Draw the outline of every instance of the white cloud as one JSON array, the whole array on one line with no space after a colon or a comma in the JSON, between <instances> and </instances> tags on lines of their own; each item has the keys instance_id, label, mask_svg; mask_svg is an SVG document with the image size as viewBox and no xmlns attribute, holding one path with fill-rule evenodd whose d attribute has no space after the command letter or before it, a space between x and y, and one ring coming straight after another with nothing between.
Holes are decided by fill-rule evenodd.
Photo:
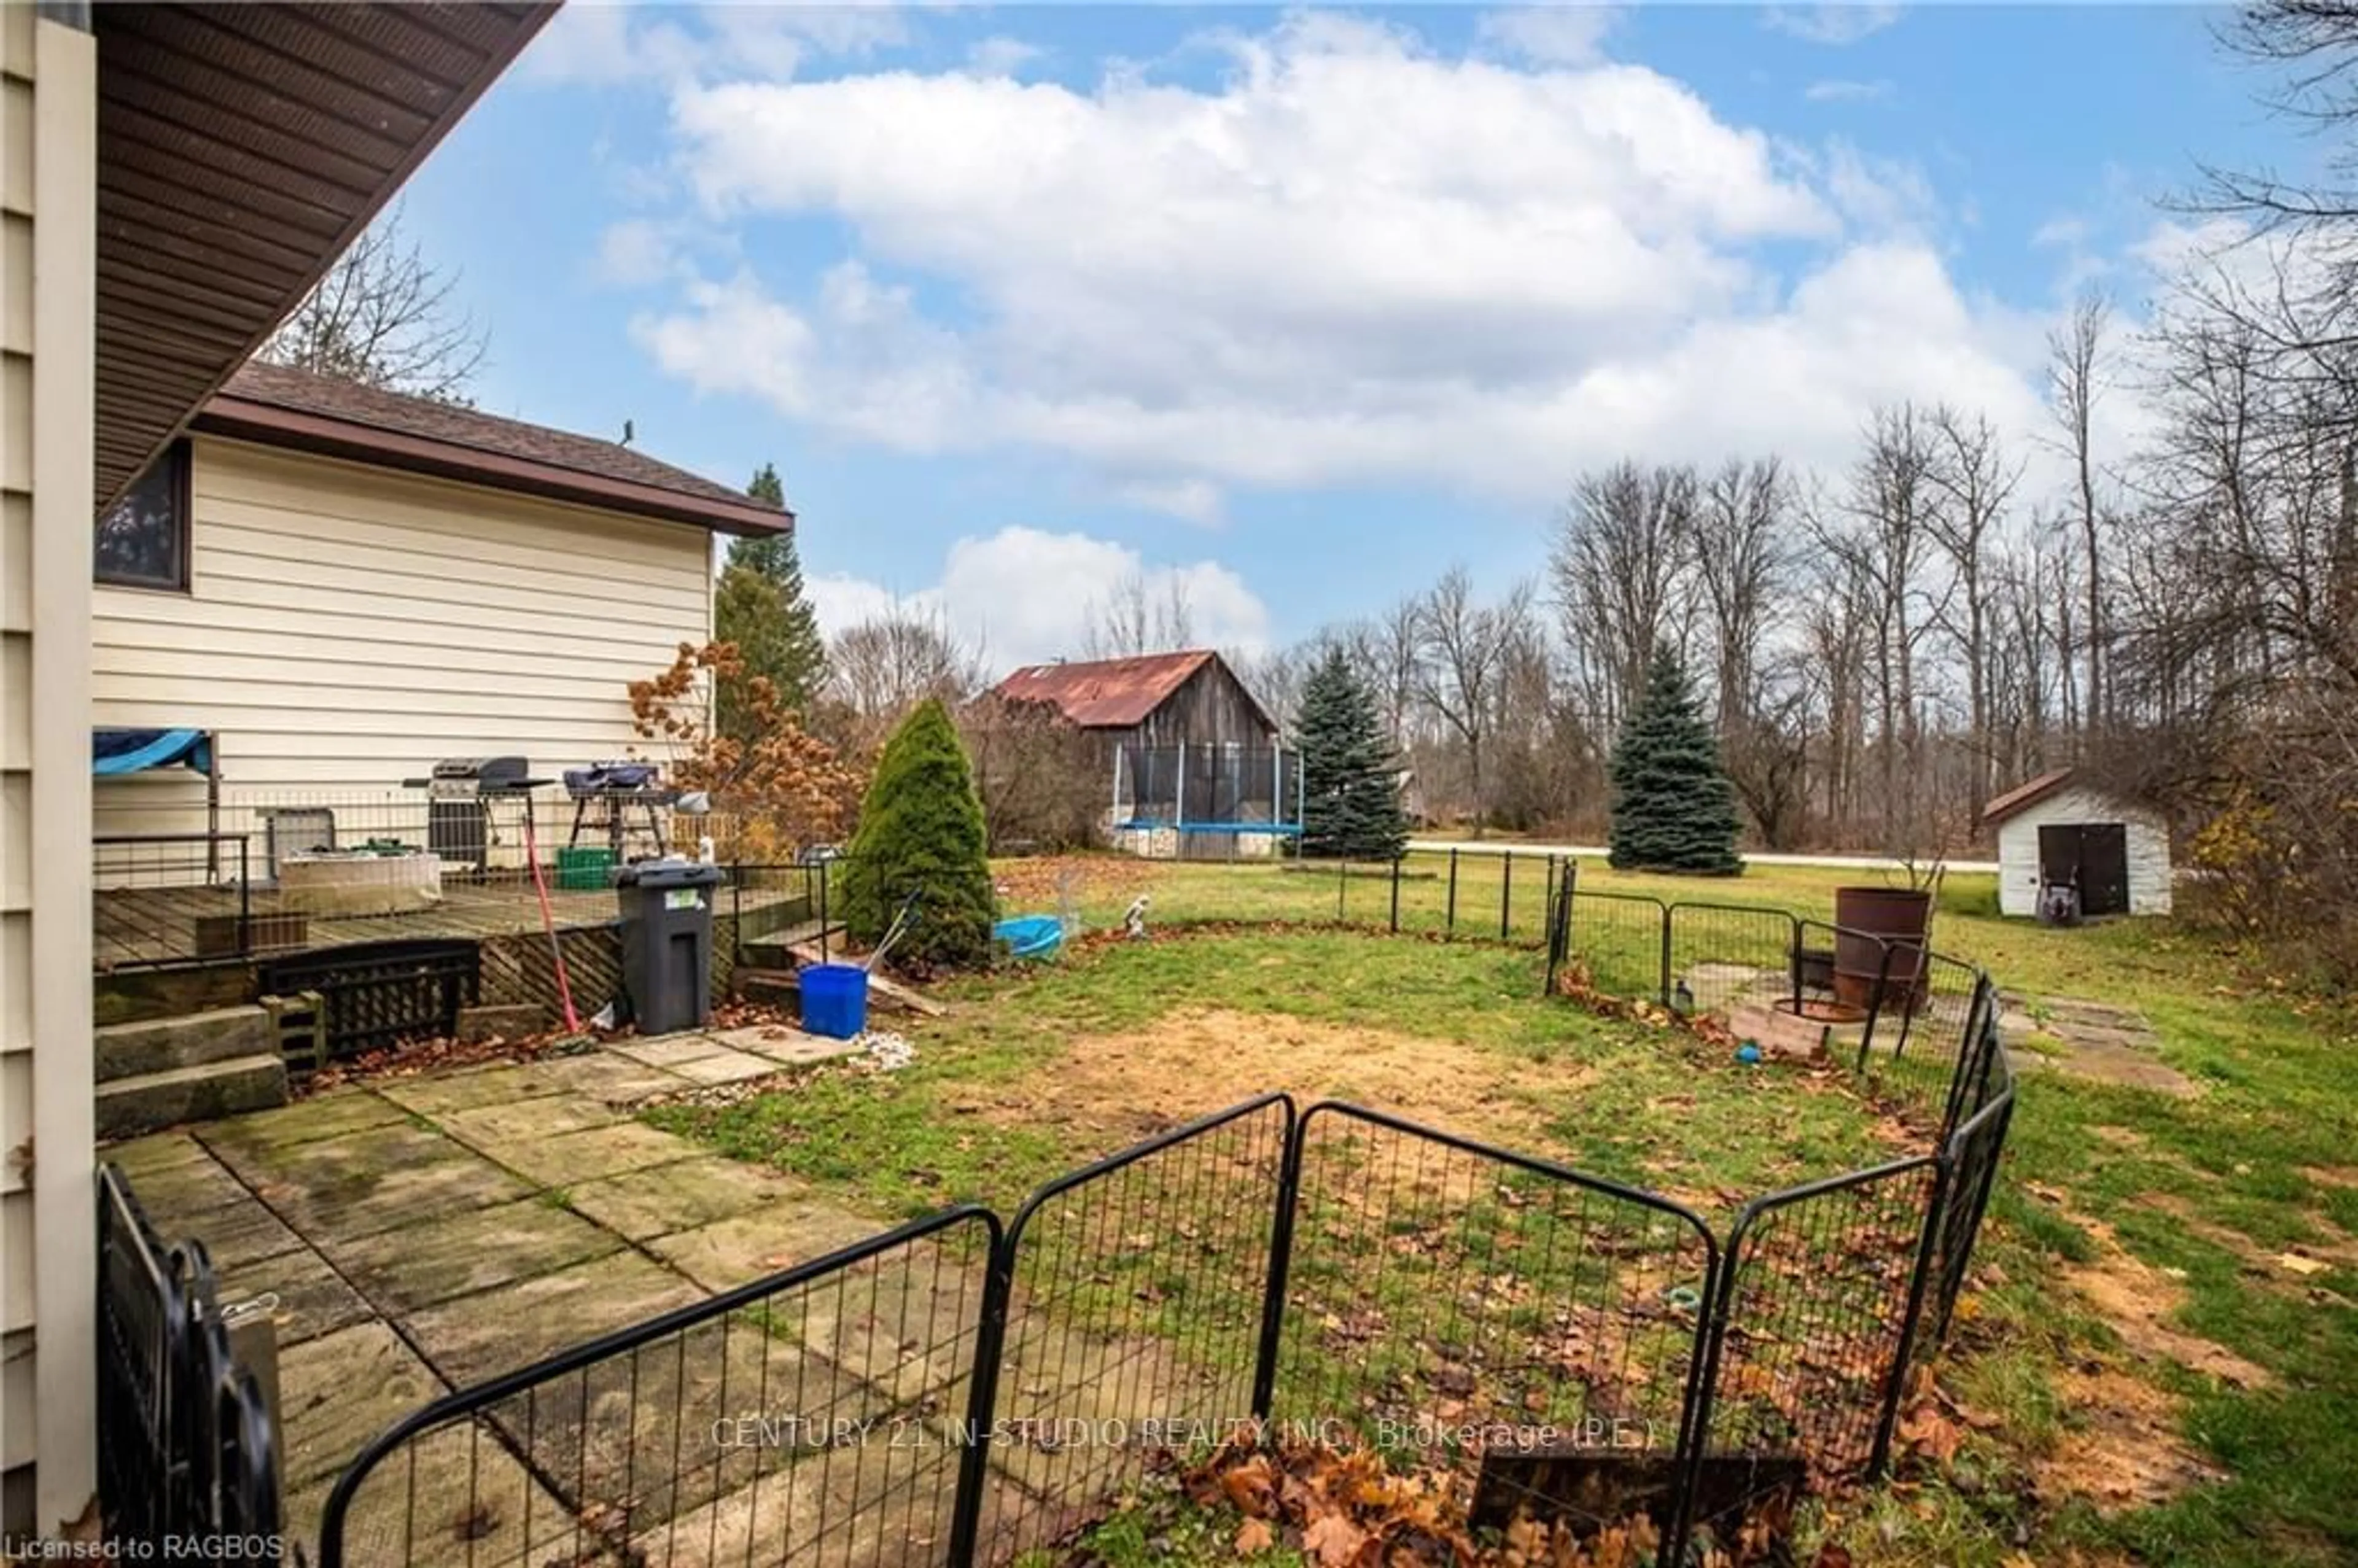
<instances>
[{"instance_id":1,"label":"white cloud","mask_svg":"<svg viewBox=\"0 0 2358 1568\"><path fill-rule=\"evenodd\" d=\"M1044 51L1036 46L1011 37L995 36L977 41L968 51L968 69L979 75L993 77L1012 76L1042 57Z\"/></svg>"},{"instance_id":2,"label":"white cloud","mask_svg":"<svg viewBox=\"0 0 2358 1568\"><path fill-rule=\"evenodd\" d=\"M2091 237L2092 226L2086 219L2071 216L2061 216L2043 222L2032 234L2029 243L2034 248L2051 248L2076 249L2086 244Z\"/></svg>"},{"instance_id":3,"label":"white cloud","mask_svg":"<svg viewBox=\"0 0 2358 1568\"><path fill-rule=\"evenodd\" d=\"M1806 5L1771 5L1763 13L1764 25L1807 41L1836 47L1855 43L1895 24L1902 15L1900 5L1864 0L1838 0L1834 3Z\"/></svg>"},{"instance_id":4,"label":"white cloud","mask_svg":"<svg viewBox=\"0 0 2358 1568\"><path fill-rule=\"evenodd\" d=\"M1213 560L1148 568L1135 549L1081 534L1009 525L990 535L961 537L949 547L936 581L907 592L847 575L813 575L806 583L822 629L830 635L895 607L943 617L962 640L982 648L993 671L1082 653L1099 608L1128 580L1141 581L1152 604L1167 603L1175 589L1187 606L1196 643L1257 652L1271 642L1271 617L1266 605L1234 570Z\"/></svg>"},{"instance_id":5,"label":"white cloud","mask_svg":"<svg viewBox=\"0 0 2358 1568\"><path fill-rule=\"evenodd\" d=\"M1604 38L1620 21L1622 14L1617 6L1602 4L1564 4L1550 5L1520 7L1487 13L1478 20L1478 38L1543 65L1586 65L1601 57Z\"/></svg>"},{"instance_id":6,"label":"white cloud","mask_svg":"<svg viewBox=\"0 0 2358 1568\"><path fill-rule=\"evenodd\" d=\"M555 83L607 86L634 83L676 89L690 83L739 80L790 80L813 55L860 57L909 40L903 15L891 0L865 4L780 5L724 1L688 7L585 3L563 7L545 27L522 62L526 78Z\"/></svg>"},{"instance_id":7,"label":"white cloud","mask_svg":"<svg viewBox=\"0 0 2358 1568\"><path fill-rule=\"evenodd\" d=\"M613 223L603 232L590 267L595 280L619 287L638 287L654 284L675 275L680 263L667 225L654 220L633 219Z\"/></svg>"},{"instance_id":8,"label":"white cloud","mask_svg":"<svg viewBox=\"0 0 2358 1568\"><path fill-rule=\"evenodd\" d=\"M1163 481L1141 480L1119 485L1115 494L1130 504L1207 527L1221 523L1225 508L1219 488L1209 481L1198 478Z\"/></svg>"},{"instance_id":9,"label":"white cloud","mask_svg":"<svg viewBox=\"0 0 2358 1568\"><path fill-rule=\"evenodd\" d=\"M1863 81L1838 79L1814 81L1803 91L1806 101L1820 103L1848 102L1882 102L1889 100L1895 92L1894 83L1887 80Z\"/></svg>"},{"instance_id":10,"label":"white cloud","mask_svg":"<svg viewBox=\"0 0 2358 1568\"><path fill-rule=\"evenodd\" d=\"M1212 86L1177 86L1122 70L1088 89L974 73L883 70L819 81L698 85L675 97L676 168L704 224L818 218L850 232L849 258L802 279L755 265L710 266L640 314L633 333L665 372L707 392L750 396L825 433L898 452L1045 452L1103 494L1200 523L1217 523L1229 490L1410 483L1545 505L1579 467L1625 455L1710 460L1733 450L1778 450L1804 464L1846 461L1868 406L1886 398L1973 402L2020 434L2037 422L2044 319L1962 292L1941 256L1942 202L1920 168L1844 144L1791 147L1723 119L1682 84L1627 63L1525 69L1491 58L1444 59L1395 27L1321 12L1217 43L1231 69Z\"/></svg>"}]
</instances>

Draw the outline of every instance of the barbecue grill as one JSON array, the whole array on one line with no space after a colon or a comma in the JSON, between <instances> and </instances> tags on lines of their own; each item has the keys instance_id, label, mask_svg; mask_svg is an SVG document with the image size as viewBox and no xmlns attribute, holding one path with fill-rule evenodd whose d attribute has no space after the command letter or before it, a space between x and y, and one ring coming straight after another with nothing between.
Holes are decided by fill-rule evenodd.
<instances>
[{"instance_id":1,"label":"barbecue grill","mask_svg":"<svg viewBox=\"0 0 2358 1568\"><path fill-rule=\"evenodd\" d=\"M488 849L492 841L490 807L485 797L530 788L529 762L522 756L449 757L433 763L428 778L405 781L409 787L424 787L427 794L427 849L448 864L480 870L488 869Z\"/></svg>"}]
</instances>

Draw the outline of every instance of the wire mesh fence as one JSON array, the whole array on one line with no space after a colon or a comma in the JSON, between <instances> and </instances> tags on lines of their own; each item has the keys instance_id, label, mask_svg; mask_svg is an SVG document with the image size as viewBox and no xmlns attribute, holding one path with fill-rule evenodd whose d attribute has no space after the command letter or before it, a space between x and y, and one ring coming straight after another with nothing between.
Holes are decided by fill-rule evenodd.
<instances>
[{"instance_id":1,"label":"wire mesh fence","mask_svg":"<svg viewBox=\"0 0 2358 1568\"><path fill-rule=\"evenodd\" d=\"M1670 1004L1684 1014L1725 1013L1743 1006L1771 1007L1792 1001L1800 924L1789 912L1765 907L1679 902L1664 911L1665 957Z\"/></svg>"},{"instance_id":2,"label":"wire mesh fence","mask_svg":"<svg viewBox=\"0 0 2358 1568\"><path fill-rule=\"evenodd\" d=\"M1322 1104L1305 1113L1296 1148L1292 1219L1270 1414L1277 1431L1340 1446L1369 1446L1409 1473L1454 1472L1477 1524L1498 1525L1533 1509L1576 1514L1581 1527L1607 1527L1641 1515L1665 1529L1677 1491L1687 1398L1703 1349L1705 1296L1716 1268L1717 1244L1701 1218L1669 1200L1357 1108Z\"/></svg>"},{"instance_id":3,"label":"wire mesh fence","mask_svg":"<svg viewBox=\"0 0 2358 1568\"><path fill-rule=\"evenodd\" d=\"M1213 1446L1250 1422L1266 1318L1282 1172L1294 1125L1292 1102L1272 1095L1185 1126L1046 1185L1028 1202L1008 1228L1003 1325L978 1424L987 1426L991 1505L976 1525L979 1557L995 1563L1056 1541L1106 1498L1136 1482L1155 1457Z\"/></svg>"},{"instance_id":4,"label":"wire mesh fence","mask_svg":"<svg viewBox=\"0 0 2358 1568\"><path fill-rule=\"evenodd\" d=\"M895 1563L944 1560L968 1470L961 1422L969 1408L1001 1225L988 1211L949 1210L615 1334L433 1403L373 1443L334 1487L320 1523L324 1568L405 1568L410 1564L626 1562L648 1565Z\"/></svg>"},{"instance_id":5,"label":"wire mesh fence","mask_svg":"<svg viewBox=\"0 0 2358 1568\"><path fill-rule=\"evenodd\" d=\"M1939 1157L1928 1155L1791 1189L1748 1205L1732 1227L1717 1305L1712 1364L1698 1390L1703 1411L1697 1448L1719 1479L1710 1497L1697 1495L1693 1526L1704 1540L1723 1547L1765 1501L1790 1501L1809 1483L1855 1479L1880 1467L1905 1370L1924 1279L1922 1251L1937 1217L1943 1171Z\"/></svg>"},{"instance_id":6,"label":"wire mesh fence","mask_svg":"<svg viewBox=\"0 0 2358 1568\"><path fill-rule=\"evenodd\" d=\"M1883 1091L1922 1111L1942 1107L1975 1035L1986 999L1982 975L1973 967L1926 949L1920 944L1892 943L1887 957L1887 972L1873 1006L1874 1022L1860 1048L1858 1070Z\"/></svg>"}]
</instances>

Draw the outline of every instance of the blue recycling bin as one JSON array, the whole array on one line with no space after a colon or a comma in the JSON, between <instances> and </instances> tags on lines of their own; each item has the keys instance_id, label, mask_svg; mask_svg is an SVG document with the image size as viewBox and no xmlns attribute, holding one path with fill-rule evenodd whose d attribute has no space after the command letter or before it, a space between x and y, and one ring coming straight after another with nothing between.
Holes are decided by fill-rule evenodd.
<instances>
[{"instance_id":1,"label":"blue recycling bin","mask_svg":"<svg viewBox=\"0 0 2358 1568\"><path fill-rule=\"evenodd\" d=\"M853 1039L865 1030L868 997L868 972L857 965L824 964L806 967L798 974L803 1028L810 1033L838 1039Z\"/></svg>"}]
</instances>

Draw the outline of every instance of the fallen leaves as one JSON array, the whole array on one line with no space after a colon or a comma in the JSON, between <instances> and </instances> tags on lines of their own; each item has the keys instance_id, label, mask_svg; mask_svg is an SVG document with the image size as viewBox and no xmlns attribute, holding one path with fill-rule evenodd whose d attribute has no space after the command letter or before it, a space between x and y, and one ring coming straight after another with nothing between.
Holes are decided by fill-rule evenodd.
<instances>
[{"instance_id":1,"label":"fallen leaves","mask_svg":"<svg viewBox=\"0 0 2358 1568\"><path fill-rule=\"evenodd\" d=\"M1543 1519L1520 1511L1478 1544L1467 1522L1464 1476L1446 1472L1397 1473L1372 1452L1295 1442L1267 1449L1240 1440L1217 1450L1179 1476L1185 1496L1198 1508L1230 1508L1244 1516L1231 1541L1238 1558L1254 1558L1285 1548L1317 1568L1642 1568L1654 1563L1661 1543L1658 1528L1642 1510L1619 1520ZM1710 1568L1791 1561L1782 1540L1787 1520L1782 1513L1744 1519L1720 1544L1703 1545L1696 1560Z\"/></svg>"}]
</instances>

